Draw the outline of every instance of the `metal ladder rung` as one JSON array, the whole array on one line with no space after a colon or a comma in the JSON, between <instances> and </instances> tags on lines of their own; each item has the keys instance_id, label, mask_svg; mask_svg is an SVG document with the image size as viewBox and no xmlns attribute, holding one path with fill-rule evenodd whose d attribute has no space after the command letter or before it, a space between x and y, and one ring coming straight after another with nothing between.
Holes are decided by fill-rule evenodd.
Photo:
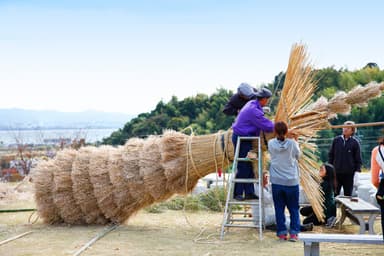
<instances>
[{"instance_id":1,"label":"metal ladder rung","mask_svg":"<svg viewBox=\"0 0 384 256\"><path fill-rule=\"evenodd\" d=\"M240 161L244 161L249 162L257 161L257 159L249 158L239 158L236 160Z\"/></svg>"},{"instance_id":2,"label":"metal ladder rung","mask_svg":"<svg viewBox=\"0 0 384 256\"><path fill-rule=\"evenodd\" d=\"M244 219L240 218L231 218L230 221L234 221L245 222L253 222L253 219L247 218L249 219L243 218Z\"/></svg>"},{"instance_id":3,"label":"metal ladder rung","mask_svg":"<svg viewBox=\"0 0 384 256\"><path fill-rule=\"evenodd\" d=\"M259 182L258 179L232 179L232 182L235 183L257 183Z\"/></svg>"},{"instance_id":4,"label":"metal ladder rung","mask_svg":"<svg viewBox=\"0 0 384 256\"><path fill-rule=\"evenodd\" d=\"M259 200L248 200L247 202L245 201L241 201L233 200L232 202L232 200L228 202L231 205L259 205L259 201L258 203Z\"/></svg>"},{"instance_id":5,"label":"metal ladder rung","mask_svg":"<svg viewBox=\"0 0 384 256\"><path fill-rule=\"evenodd\" d=\"M252 228L257 228L260 226L256 225L248 225L232 224L226 224L223 226L230 227L237 227Z\"/></svg>"},{"instance_id":6,"label":"metal ladder rung","mask_svg":"<svg viewBox=\"0 0 384 256\"><path fill-rule=\"evenodd\" d=\"M244 215L251 214L245 211L232 211L232 215L237 214L242 215Z\"/></svg>"}]
</instances>

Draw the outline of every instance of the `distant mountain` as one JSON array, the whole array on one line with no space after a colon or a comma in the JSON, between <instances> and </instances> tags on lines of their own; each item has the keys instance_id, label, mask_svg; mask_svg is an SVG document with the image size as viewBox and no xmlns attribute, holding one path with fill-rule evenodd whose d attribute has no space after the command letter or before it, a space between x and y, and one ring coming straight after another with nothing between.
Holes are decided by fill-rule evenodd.
<instances>
[{"instance_id":1,"label":"distant mountain","mask_svg":"<svg viewBox=\"0 0 384 256\"><path fill-rule=\"evenodd\" d=\"M79 112L69 112L49 111L29 110L13 108L11 109L0 109L0 129L31 129L40 128L51 129L58 128L119 128L132 119L135 116L126 114L110 112L89 111Z\"/></svg>"}]
</instances>

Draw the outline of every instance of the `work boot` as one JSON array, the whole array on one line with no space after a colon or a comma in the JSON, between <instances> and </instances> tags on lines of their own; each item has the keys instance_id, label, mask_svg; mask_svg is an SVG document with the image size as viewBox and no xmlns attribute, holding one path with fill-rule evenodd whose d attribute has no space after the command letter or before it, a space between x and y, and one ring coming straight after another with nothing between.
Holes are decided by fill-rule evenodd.
<instances>
[{"instance_id":1,"label":"work boot","mask_svg":"<svg viewBox=\"0 0 384 256\"><path fill-rule=\"evenodd\" d=\"M257 195L253 194L246 194L244 199L247 200L259 199L259 197Z\"/></svg>"},{"instance_id":2,"label":"work boot","mask_svg":"<svg viewBox=\"0 0 384 256\"><path fill-rule=\"evenodd\" d=\"M240 201L244 201L244 199L242 195L236 195L235 194L234 199Z\"/></svg>"},{"instance_id":3,"label":"work boot","mask_svg":"<svg viewBox=\"0 0 384 256\"><path fill-rule=\"evenodd\" d=\"M337 218L333 216L329 217L331 218L328 218L326 225L327 228L333 228L335 225L337 221Z\"/></svg>"}]
</instances>

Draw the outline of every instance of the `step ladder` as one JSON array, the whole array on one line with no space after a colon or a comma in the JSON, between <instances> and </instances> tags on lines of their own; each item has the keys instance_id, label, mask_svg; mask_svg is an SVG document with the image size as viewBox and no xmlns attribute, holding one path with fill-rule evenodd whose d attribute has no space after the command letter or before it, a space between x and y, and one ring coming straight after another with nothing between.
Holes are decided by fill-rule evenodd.
<instances>
[{"instance_id":1,"label":"step ladder","mask_svg":"<svg viewBox=\"0 0 384 256\"><path fill-rule=\"evenodd\" d=\"M239 136L237 140L236 147L232 169L227 185L227 194L220 238L223 239L226 231L231 227L258 228L259 230L259 238L261 241L263 237L262 233L265 226L265 217L263 203L262 174L262 155L260 137L245 137ZM257 161L258 167L257 166L258 179L236 179L236 174L238 161L247 161L251 162L255 160L252 159L239 157L240 141L249 140L257 142L257 147L258 151L257 156ZM258 187L258 191L259 199L239 201L233 198L235 183L247 183L260 184ZM253 213L250 218L248 213L247 208L257 207L258 213L255 217ZM243 206L244 211L234 211L233 207ZM240 215L242 214L244 218L235 217L235 215ZM256 146L254 142L252 146Z\"/></svg>"}]
</instances>

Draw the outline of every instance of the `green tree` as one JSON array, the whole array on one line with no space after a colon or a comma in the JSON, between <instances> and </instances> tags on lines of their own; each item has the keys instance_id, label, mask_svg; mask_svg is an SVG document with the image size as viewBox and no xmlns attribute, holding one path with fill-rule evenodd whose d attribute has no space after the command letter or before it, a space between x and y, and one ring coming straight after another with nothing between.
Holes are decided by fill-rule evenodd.
<instances>
[{"instance_id":1,"label":"green tree","mask_svg":"<svg viewBox=\"0 0 384 256\"><path fill-rule=\"evenodd\" d=\"M327 98L331 98L337 91L340 86L339 84L340 78L341 80L340 72L336 70L332 67L328 67L323 69L314 71L315 73L315 81L318 81L317 90L314 97L315 101L318 97L323 96Z\"/></svg>"}]
</instances>

